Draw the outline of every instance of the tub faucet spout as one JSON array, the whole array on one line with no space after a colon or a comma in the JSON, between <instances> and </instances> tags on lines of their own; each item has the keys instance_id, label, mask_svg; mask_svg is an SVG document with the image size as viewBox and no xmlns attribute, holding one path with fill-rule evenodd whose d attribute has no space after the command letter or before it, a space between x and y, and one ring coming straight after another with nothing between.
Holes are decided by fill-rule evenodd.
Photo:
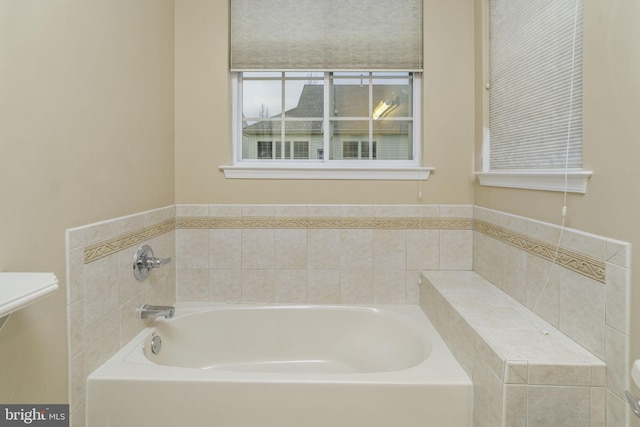
<instances>
[{"instance_id":1,"label":"tub faucet spout","mask_svg":"<svg viewBox=\"0 0 640 427\"><path fill-rule=\"evenodd\" d=\"M175 312L175 308L172 306L159 306L144 304L140 310L140 318L144 319L145 318L155 318L160 316L164 316L166 318L172 318Z\"/></svg>"}]
</instances>

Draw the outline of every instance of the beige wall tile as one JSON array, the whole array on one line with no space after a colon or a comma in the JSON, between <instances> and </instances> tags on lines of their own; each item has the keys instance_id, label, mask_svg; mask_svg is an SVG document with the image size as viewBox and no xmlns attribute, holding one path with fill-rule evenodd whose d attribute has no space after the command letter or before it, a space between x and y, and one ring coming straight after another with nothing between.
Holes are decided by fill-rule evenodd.
<instances>
[{"instance_id":1,"label":"beige wall tile","mask_svg":"<svg viewBox=\"0 0 640 427\"><path fill-rule=\"evenodd\" d=\"M547 427L551 426L582 427L589 425L589 421L591 394L589 387L559 387L529 386L527 400L527 427Z\"/></svg>"},{"instance_id":2,"label":"beige wall tile","mask_svg":"<svg viewBox=\"0 0 640 427\"><path fill-rule=\"evenodd\" d=\"M176 278L178 285L176 297L177 301L184 302L205 302L210 300L209 293L209 289L210 285L209 280L209 269L192 269L188 270L178 269Z\"/></svg>"},{"instance_id":3,"label":"beige wall tile","mask_svg":"<svg viewBox=\"0 0 640 427\"><path fill-rule=\"evenodd\" d=\"M213 204L209 206L208 214L212 217L242 217L242 205L237 204L221 205Z\"/></svg>"},{"instance_id":4,"label":"beige wall tile","mask_svg":"<svg viewBox=\"0 0 640 427\"><path fill-rule=\"evenodd\" d=\"M373 205L373 216L377 218L394 217L405 217L407 214L407 209L406 205Z\"/></svg>"},{"instance_id":5,"label":"beige wall tile","mask_svg":"<svg viewBox=\"0 0 640 427\"><path fill-rule=\"evenodd\" d=\"M344 230L340 230L340 242L341 270L369 270L373 268L373 230L367 229L362 230L358 229L348 229Z\"/></svg>"},{"instance_id":6,"label":"beige wall tile","mask_svg":"<svg viewBox=\"0 0 640 427\"><path fill-rule=\"evenodd\" d=\"M606 393L606 427L619 426L627 426L627 420L628 406L626 401L622 400L610 391L608 390Z\"/></svg>"},{"instance_id":7,"label":"beige wall tile","mask_svg":"<svg viewBox=\"0 0 640 427\"><path fill-rule=\"evenodd\" d=\"M373 301L373 270L348 270L341 270L340 283L341 299L341 303L346 304L371 304Z\"/></svg>"},{"instance_id":8,"label":"beige wall tile","mask_svg":"<svg viewBox=\"0 0 640 427\"><path fill-rule=\"evenodd\" d=\"M406 270L402 269L403 270L374 270L373 275L373 303L378 304L406 304Z\"/></svg>"},{"instance_id":9,"label":"beige wall tile","mask_svg":"<svg viewBox=\"0 0 640 427\"><path fill-rule=\"evenodd\" d=\"M69 391L70 405L69 409L72 413L75 410L86 401L86 380L87 376L85 369L84 352L81 352L73 357L69 362Z\"/></svg>"},{"instance_id":10,"label":"beige wall tile","mask_svg":"<svg viewBox=\"0 0 640 427\"><path fill-rule=\"evenodd\" d=\"M340 216L340 205L307 205L307 212L310 217L336 217Z\"/></svg>"},{"instance_id":11,"label":"beige wall tile","mask_svg":"<svg viewBox=\"0 0 640 427\"><path fill-rule=\"evenodd\" d=\"M407 266L407 232L404 230L373 230L373 265L376 270L406 270Z\"/></svg>"},{"instance_id":12,"label":"beige wall tile","mask_svg":"<svg viewBox=\"0 0 640 427\"><path fill-rule=\"evenodd\" d=\"M197 229L180 229L176 231L176 251L177 255L176 266L180 269L199 269L208 268L209 258L209 231ZM161 256L159 250L156 256ZM154 248L154 253L157 251Z\"/></svg>"},{"instance_id":13,"label":"beige wall tile","mask_svg":"<svg viewBox=\"0 0 640 427\"><path fill-rule=\"evenodd\" d=\"M406 234L407 238L407 247L406 251L407 263L407 269L412 270L435 270L439 268L440 262L440 230L407 230Z\"/></svg>"},{"instance_id":14,"label":"beige wall tile","mask_svg":"<svg viewBox=\"0 0 640 427\"><path fill-rule=\"evenodd\" d=\"M607 325L625 334L629 334L630 312L630 289L631 285L630 281L631 273L630 269L624 268L611 263L606 263L606 312L605 316Z\"/></svg>"},{"instance_id":15,"label":"beige wall tile","mask_svg":"<svg viewBox=\"0 0 640 427\"><path fill-rule=\"evenodd\" d=\"M72 303L84 298L84 248L80 247L67 252L67 272L73 272L73 274L67 274L67 303Z\"/></svg>"},{"instance_id":16,"label":"beige wall tile","mask_svg":"<svg viewBox=\"0 0 640 427\"><path fill-rule=\"evenodd\" d=\"M307 303L307 270L275 270L275 303Z\"/></svg>"},{"instance_id":17,"label":"beige wall tile","mask_svg":"<svg viewBox=\"0 0 640 427\"><path fill-rule=\"evenodd\" d=\"M242 217L273 217L275 213L275 209L274 205L263 204L265 205L242 205Z\"/></svg>"},{"instance_id":18,"label":"beige wall tile","mask_svg":"<svg viewBox=\"0 0 640 427\"><path fill-rule=\"evenodd\" d=\"M605 354L607 386L608 390L616 394L620 399L625 400L625 392L628 388L627 368L629 364L628 361L628 341L627 337L614 329L607 326L606 331Z\"/></svg>"},{"instance_id":19,"label":"beige wall tile","mask_svg":"<svg viewBox=\"0 0 640 427\"><path fill-rule=\"evenodd\" d=\"M600 358L604 357L605 294L603 284L563 268L559 270L560 288L559 321L559 329Z\"/></svg>"},{"instance_id":20,"label":"beige wall tile","mask_svg":"<svg viewBox=\"0 0 640 427\"><path fill-rule=\"evenodd\" d=\"M68 337L69 357L72 357L78 354L84 347L85 320L84 305L84 300L80 300L73 303L68 306Z\"/></svg>"},{"instance_id":21,"label":"beige wall tile","mask_svg":"<svg viewBox=\"0 0 640 427\"><path fill-rule=\"evenodd\" d=\"M86 329L85 336L85 372L88 375L117 352L120 348L120 319L119 310L116 310L94 323Z\"/></svg>"},{"instance_id":22,"label":"beige wall tile","mask_svg":"<svg viewBox=\"0 0 640 427\"><path fill-rule=\"evenodd\" d=\"M114 254L85 265L85 326L89 326L117 308L119 304L119 290L118 277L119 267L118 254Z\"/></svg>"},{"instance_id":23,"label":"beige wall tile","mask_svg":"<svg viewBox=\"0 0 640 427\"><path fill-rule=\"evenodd\" d=\"M281 270L299 270L306 269L308 260L307 251L308 247L307 234L307 229L279 229L274 231L275 237L275 268Z\"/></svg>"},{"instance_id":24,"label":"beige wall tile","mask_svg":"<svg viewBox=\"0 0 640 427\"><path fill-rule=\"evenodd\" d=\"M529 363L529 374L528 383L534 385L583 386L587 387L591 385L591 364L585 362L583 363L578 362L564 363L547 362L541 363L533 361Z\"/></svg>"},{"instance_id":25,"label":"beige wall tile","mask_svg":"<svg viewBox=\"0 0 640 427\"><path fill-rule=\"evenodd\" d=\"M631 248L629 243L619 241L611 239L606 240L606 252L605 261L624 268L631 268Z\"/></svg>"},{"instance_id":26,"label":"beige wall tile","mask_svg":"<svg viewBox=\"0 0 640 427\"><path fill-rule=\"evenodd\" d=\"M526 305L527 297L527 284L526 280L527 262L527 253L519 249L507 244L502 244L499 249L499 253L502 259L502 284L501 288L508 294L521 303Z\"/></svg>"},{"instance_id":27,"label":"beige wall tile","mask_svg":"<svg viewBox=\"0 0 640 427\"><path fill-rule=\"evenodd\" d=\"M145 328L149 322L140 318L140 309L145 303L144 295L138 295L120 306L119 317L120 315L120 346L123 347Z\"/></svg>"},{"instance_id":28,"label":"beige wall tile","mask_svg":"<svg viewBox=\"0 0 640 427\"><path fill-rule=\"evenodd\" d=\"M339 270L341 263L341 247L340 230L334 229L309 229L307 233L308 245L307 251L308 263L309 270Z\"/></svg>"},{"instance_id":29,"label":"beige wall tile","mask_svg":"<svg viewBox=\"0 0 640 427\"><path fill-rule=\"evenodd\" d=\"M205 217L209 215L209 205L201 204L182 204L176 206L176 215L179 217Z\"/></svg>"},{"instance_id":30,"label":"beige wall tile","mask_svg":"<svg viewBox=\"0 0 640 427\"><path fill-rule=\"evenodd\" d=\"M605 427L606 419L606 389L603 387L591 387L591 393L589 427Z\"/></svg>"},{"instance_id":31,"label":"beige wall tile","mask_svg":"<svg viewBox=\"0 0 640 427\"><path fill-rule=\"evenodd\" d=\"M440 215L440 205L407 205L407 216L411 217L434 218L438 218Z\"/></svg>"},{"instance_id":32,"label":"beige wall tile","mask_svg":"<svg viewBox=\"0 0 640 427\"><path fill-rule=\"evenodd\" d=\"M554 326L558 328L559 316L559 267L546 260L531 254L527 254L526 281L527 296L526 305L529 309L533 311L539 316Z\"/></svg>"},{"instance_id":33,"label":"beige wall tile","mask_svg":"<svg viewBox=\"0 0 640 427\"><path fill-rule=\"evenodd\" d=\"M242 269L274 269L274 230L268 229L244 229L242 232L242 244L241 248L242 260Z\"/></svg>"},{"instance_id":34,"label":"beige wall tile","mask_svg":"<svg viewBox=\"0 0 640 427\"><path fill-rule=\"evenodd\" d=\"M473 266L473 231L469 230L440 230L440 270L471 270ZM441 213L442 216L442 208Z\"/></svg>"},{"instance_id":35,"label":"beige wall tile","mask_svg":"<svg viewBox=\"0 0 640 427\"><path fill-rule=\"evenodd\" d=\"M234 270L210 270L209 275L209 288L210 300L213 302L219 302L238 303L242 301L242 273L240 269L236 269Z\"/></svg>"},{"instance_id":36,"label":"beige wall tile","mask_svg":"<svg viewBox=\"0 0 640 427\"><path fill-rule=\"evenodd\" d=\"M340 206L340 215L344 217L361 218L373 218L373 205L351 205L345 204Z\"/></svg>"},{"instance_id":37,"label":"beige wall tile","mask_svg":"<svg viewBox=\"0 0 640 427\"><path fill-rule=\"evenodd\" d=\"M340 293L340 270L313 270L309 269L307 275L307 282L308 302L314 304L339 304L341 296Z\"/></svg>"},{"instance_id":38,"label":"beige wall tile","mask_svg":"<svg viewBox=\"0 0 640 427\"><path fill-rule=\"evenodd\" d=\"M275 293L274 270L246 270L242 269L242 302L249 303L271 303L275 302Z\"/></svg>"},{"instance_id":39,"label":"beige wall tile","mask_svg":"<svg viewBox=\"0 0 640 427\"><path fill-rule=\"evenodd\" d=\"M520 385L505 385L503 391L503 412L502 427L523 427L527 425L527 387Z\"/></svg>"},{"instance_id":40,"label":"beige wall tile","mask_svg":"<svg viewBox=\"0 0 640 427\"><path fill-rule=\"evenodd\" d=\"M502 425L503 401L503 382L493 374L487 365L483 362L481 357L476 352L473 362L473 388L474 426L479 427L493 427Z\"/></svg>"},{"instance_id":41,"label":"beige wall tile","mask_svg":"<svg viewBox=\"0 0 640 427\"><path fill-rule=\"evenodd\" d=\"M238 229L221 229L219 230L209 230L209 261L208 265L210 269L228 270L235 269L240 269L242 265L242 230Z\"/></svg>"},{"instance_id":42,"label":"beige wall tile","mask_svg":"<svg viewBox=\"0 0 640 427\"><path fill-rule=\"evenodd\" d=\"M275 205L274 209L274 213L275 217L306 217L308 212L307 205Z\"/></svg>"}]
</instances>

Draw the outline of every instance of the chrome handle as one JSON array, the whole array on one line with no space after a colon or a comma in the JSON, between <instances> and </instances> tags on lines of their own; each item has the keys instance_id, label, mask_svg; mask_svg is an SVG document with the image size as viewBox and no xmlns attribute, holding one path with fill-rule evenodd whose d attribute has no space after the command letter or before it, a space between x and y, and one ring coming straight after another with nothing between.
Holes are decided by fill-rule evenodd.
<instances>
[{"instance_id":1,"label":"chrome handle","mask_svg":"<svg viewBox=\"0 0 640 427\"><path fill-rule=\"evenodd\" d=\"M141 258L138 262L138 265L142 267L143 268L158 268L171 262L171 258L158 258L152 257L148 258L144 257L145 258Z\"/></svg>"},{"instance_id":2,"label":"chrome handle","mask_svg":"<svg viewBox=\"0 0 640 427\"><path fill-rule=\"evenodd\" d=\"M636 399L629 391L625 391L625 394L633 412L636 416L640 417L640 400Z\"/></svg>"},{"instance_id":3,"label":"chrome handle","mask_svg":"<svg viewBox=\"0 0 640 427\"><path fill-rule=\"evenodd\" d=\"M134 277L139 281L144 280L148 275L151 269L158 268L169 263L172 258L156 258L151 247L147 245L142 245L137 250L134 256L133 263L133 267Z\"/></svg>"}]
</instances>

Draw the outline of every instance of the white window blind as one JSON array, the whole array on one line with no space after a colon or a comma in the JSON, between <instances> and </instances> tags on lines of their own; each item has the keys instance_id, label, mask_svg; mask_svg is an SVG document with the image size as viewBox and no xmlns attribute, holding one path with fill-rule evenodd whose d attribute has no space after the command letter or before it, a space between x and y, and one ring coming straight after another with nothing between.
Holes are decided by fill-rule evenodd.
<instances>
[{"instance_id":1,"label":"white window blind","mask_svg":"<svg viewBox=\"0 0 640 427\"><path fill-rule=\"evenodd\" d=\"M320 0L231 0L231 71L270 70L388 70L421 71L423 65L422 52L422 0Z\"/></svg>"},{"instance_id":2,"label":"white window blind","mask_svg":"<svg viewBox=\"0 0 640 427\"><path fill-rule=\"evenodd\" d=\"M489 0L489 91L490 170L576 169L582 167L582 0Z\"/></svg>"}]
</instances>

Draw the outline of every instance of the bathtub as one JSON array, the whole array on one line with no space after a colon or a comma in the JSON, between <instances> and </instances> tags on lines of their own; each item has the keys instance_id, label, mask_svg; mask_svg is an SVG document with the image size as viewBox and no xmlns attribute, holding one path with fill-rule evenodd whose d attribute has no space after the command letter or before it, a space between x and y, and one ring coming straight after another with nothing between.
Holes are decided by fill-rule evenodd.
<instances>
[{"instance_id":1,"label":"bathtub","mask_svg":"<svg viewBox=\"0 0 640 427\"><path fill-rule=\"evenodd\" d=\"M333 427L337 426L460 427L472 426L472 383L418 306L370 306L222 305L184 304L176 306L176 315L172 320L158 319L87 378L87 421L89 427L114 426L172 426Z\"/></svg>"}]
</instances>

